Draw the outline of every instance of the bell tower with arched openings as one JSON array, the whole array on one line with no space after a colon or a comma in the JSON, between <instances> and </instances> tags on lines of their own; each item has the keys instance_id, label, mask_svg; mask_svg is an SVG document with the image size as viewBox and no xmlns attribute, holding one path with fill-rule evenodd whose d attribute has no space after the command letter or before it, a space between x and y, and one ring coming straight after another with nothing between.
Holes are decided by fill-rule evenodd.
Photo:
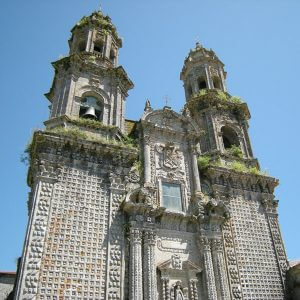
<instances>
[{"instance_id":1,"label":"bell tower with arched openings","mask_svg":"<svg viewBox=\"0 0 300 300\"><path fill-rule=\"evenodd\" d=\"M124 132L125 112L125 104L128 90L133 88L133 84L122 67L118 65L118 54L119 50L122 46L122 41L113 25L109 16L104 16L100 10L87 17L83 17L71 30L71 37L69 41L70 50L69 55L52 63L55 70L55 74L52 86L49 92L45 95L51 103L50 108L50 119L45 122L47 128L51 128L59 126L68 126L70 119L80 119L84 118L93 119L100 122L106 126L114 126L119 128L121 132Z\"/></svg>"},{"instance_id":2,"label":"bell tower with arched openings","mask_svg":"<svg viewBox=\"0 0 300 300\"><path fill-rule=\"evenodd\" d=\"M227 262L227 282L231 296L222 294L224 290L219 284L216 278L216 285L207 285L208 299L251 299L255 293L255 298L268 299L284 299L285 287L285 274L287 266L287 261L277 219L277 208L278 202L273 194L274 190L278 183L276 179L261 171L258 161L253 155L248 130L248 121L251 117L247 105L241 98L231 95L226 89L224 65L212 50L207 50L198 43L195 48L190 51L184 62L180 77L184 84L186 102L183 114L197 123L199 130L199 142L197 151L201 192L195 197L202 212L203 207L206 215L212 214L214 217L218 214L216 209L208 206L210 199L226 206L228 210L228 218L220 226L223 237L222 249L224 249L224 257ZM218 236L213 219L203 223L199 222L199 231L201 236L205 238L205 242L199 248L214 256L215 246L214 236ZM266 283L270 277L275 284L273 288ZM210 275L209 267L205 267L207 279Z\"/></svg>"},{"instance_id":3,"label":"bell tower with arched openings","mask_svg":"<svg viewBox=\"0 0 300 300\"><path fill-rule=\"evenodd\" d=\"M217 155L221 159L231 156L235 156L240 159L245 159L252 164L257 167L257 161L254 159L248 134L248 121L250 114L247 105L238 97L233 97L227 92L225 79L227 74L224 69L224 65L213 50L206 50L200 43L196 43L196 47L190 51L184 62L180 77L184 84L186 99L185 111L192 116L201 128L200 146L202 154L208 153Z\"/></svg>"}]
</instances>

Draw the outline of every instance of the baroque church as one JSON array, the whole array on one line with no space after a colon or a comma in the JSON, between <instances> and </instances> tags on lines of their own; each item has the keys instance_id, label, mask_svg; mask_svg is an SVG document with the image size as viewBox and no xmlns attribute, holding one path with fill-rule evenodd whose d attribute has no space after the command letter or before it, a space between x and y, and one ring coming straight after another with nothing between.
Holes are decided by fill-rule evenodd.
<instances>
[{"instance_id":1,"label":"baroque church","mask_svg":"<svg viewBox=\"0 0 300 300\"><path fill-rule=\"evenodd\" d=\"M253 156L248 130L250 115L247 104L227 92L224 65L212 50L208 50L198 43L186 56L180 76L184 87L186 102L180 114L166 106L158 110L152 109L150 101L146 101L144 113L139 121L126 120L125 115L126 98L133 84L123 67L118 65L118 57L122 42L110 18L101 12L95 12L82 18L71 31L69 55L53 63L55 73L52 85L46 96L50 103L50 117L45 122L45 129L35 132L28 153L29 164L28 183L30 190L28 201L28 225L14 293L14 299L65 300L85 299L110 300L280 300L286 299L286 272L288 264L278 222L277 207L278 203L273 194L279 180L262 173L257 159Z\"/></svg>"}]
</instances>

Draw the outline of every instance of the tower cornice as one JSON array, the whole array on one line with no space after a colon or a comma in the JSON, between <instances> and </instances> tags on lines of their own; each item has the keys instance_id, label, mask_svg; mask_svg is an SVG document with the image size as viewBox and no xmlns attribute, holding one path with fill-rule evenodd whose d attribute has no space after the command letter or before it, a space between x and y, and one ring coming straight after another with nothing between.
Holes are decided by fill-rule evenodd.
<instances>
[{"instance_id":1,"label":"tower cornice","mask_svg":"<svg viewBox=\"0 0 300 300\"><path fill-rule=\"evenodd\" d=\"M51 102L52 102L53 93L55 88L55 84L57 77L59 73L66 73L73 74L79 76L83 71L87 71L92 74L103 76L112 76L119 79L119 83L120 82L124 88L122 90L127 94L128 90L132 89L135 85L133 83L122 66L115 67L111 67L111 63L107 60L107 65L97 64L97 56L91 53L80 54L75 53L51 63L53 66L55 71L55 75L49 92L45 94L46 98Z\"/></svg>"}]
</instances>

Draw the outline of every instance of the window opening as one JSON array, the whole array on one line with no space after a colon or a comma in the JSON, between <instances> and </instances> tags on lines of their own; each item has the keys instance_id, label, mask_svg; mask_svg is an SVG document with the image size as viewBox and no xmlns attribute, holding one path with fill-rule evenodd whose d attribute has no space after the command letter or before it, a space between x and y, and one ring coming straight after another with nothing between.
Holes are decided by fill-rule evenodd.
<instances>
[{"instance_id":1,"label":"window opening","mask_svg":"<svg viewBox=\"0 0 300 300\"><path fill-rule=\"evenodd\" d=\"M182 211L182 205L181 188L180 184L176 184L172 183L162 182L162 206L165 207L170 210L177 211Z\"/></svg>"}]
</instances>

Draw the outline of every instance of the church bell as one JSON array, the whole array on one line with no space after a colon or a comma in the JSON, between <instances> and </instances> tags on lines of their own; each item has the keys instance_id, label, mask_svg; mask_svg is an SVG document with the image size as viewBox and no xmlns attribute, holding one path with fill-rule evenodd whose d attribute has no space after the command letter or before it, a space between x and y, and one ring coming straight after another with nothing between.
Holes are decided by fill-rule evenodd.
<instances>
[{"instance_id":1,"label":"church bell","mask_svg":"<svg viewBox=\"0 0 300 300\"><path fill-rule=\"evenodd\" d=\"M95 108L93 107L89 107L83 115L82 117L84 118L93 119L97 120L97 116L95 110Z\"/></svg>"}]
</instances>

